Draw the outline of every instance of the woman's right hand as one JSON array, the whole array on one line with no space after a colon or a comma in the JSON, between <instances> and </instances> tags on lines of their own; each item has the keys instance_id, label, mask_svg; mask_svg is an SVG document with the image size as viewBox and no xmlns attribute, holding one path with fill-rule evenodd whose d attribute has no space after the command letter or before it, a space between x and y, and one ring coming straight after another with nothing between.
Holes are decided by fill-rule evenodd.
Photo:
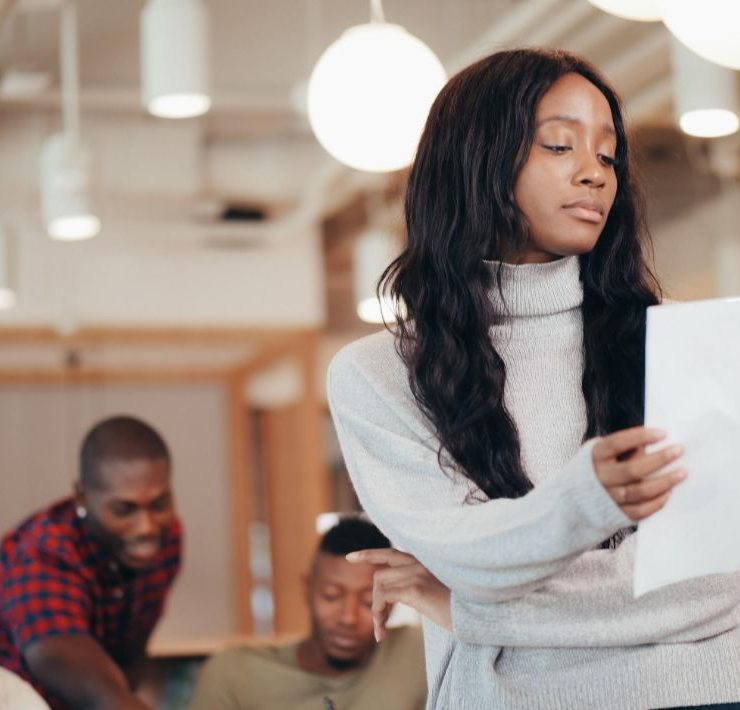
<instances>
[{"instance_id":1,"label":"woman's right hand","mask_svg":"<svg viewBox=\"0 0 740 710\"><path fill-rule=\"evenodd\" d=\"M619 431L600 439L592 449L593 462L597 478L627 517L636 522L648 517L664 506L672 489L686 478L687 472L679 467L670 467L666 472L656 476L651 475L678 460L684 452L680 445L673 444L647 454L645 448L666 438L665 431L640 426Z\"/></svg>"}]
</instances>

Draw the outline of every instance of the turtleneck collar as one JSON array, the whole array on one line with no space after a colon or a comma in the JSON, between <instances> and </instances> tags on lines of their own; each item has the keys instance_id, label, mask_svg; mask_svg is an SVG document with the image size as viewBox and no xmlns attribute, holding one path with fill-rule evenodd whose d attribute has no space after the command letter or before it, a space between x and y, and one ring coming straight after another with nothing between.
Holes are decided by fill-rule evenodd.
<instances>
[{"instance_id":1,"label":"turtleneck collar","mask_svg":"<svg viewBox=\"0 0 740 710\"><path fill-rule=\"evenodd\" d=\"M580 264L578 256L568 256L557 260L545 263L515 265L493 261L483 261L491 269L492 281L489 295L498 313L514 317L545 316L572 310L581 306L583 301L583 290L580 278ZM501 267L501 284L504 300L499 291L496 278L499 267Z\"/></svg>"}]
</instances>

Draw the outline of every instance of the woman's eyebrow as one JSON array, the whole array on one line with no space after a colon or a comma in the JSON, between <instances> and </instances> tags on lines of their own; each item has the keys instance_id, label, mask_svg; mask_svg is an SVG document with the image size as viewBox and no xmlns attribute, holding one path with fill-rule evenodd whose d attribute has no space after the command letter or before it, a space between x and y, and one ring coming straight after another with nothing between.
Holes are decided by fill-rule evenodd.
<instances>
[{"instance_id":1,"label":"woman's eyebrow","mask_svg":"<svg viewBox=\"0 0 740 710\"><path fill-rule=\"evenodd\" d=\"M549 122L562 122L583 125L583 121L576 117L568 115L554 115L546 118L537 123L537 128ZM611 135L616 136L616 132L612 124L604 123L601 127L603 131Z\"/></svg>"}]
</instances>

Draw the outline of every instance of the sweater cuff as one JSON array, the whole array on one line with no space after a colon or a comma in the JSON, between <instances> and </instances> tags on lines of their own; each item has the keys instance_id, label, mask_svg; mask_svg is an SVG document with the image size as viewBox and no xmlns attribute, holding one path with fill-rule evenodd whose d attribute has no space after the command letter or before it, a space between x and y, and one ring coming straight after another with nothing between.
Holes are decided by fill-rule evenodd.
<instances>
[{"instance_id":1,"label":"sweater cuff","mask_svg":"<svg viewBox=\"0 0 740 710\"><path fill-rule=\"evenodd\" d=\"M564 497L563 504L571 504L579 516L579 520L575 522L593 530L593 545L610 537L620 529L635 524L615 502L598 479L594 467L592 450L600 438L594 438L584 443L563 472L562 487L561 491Z\"/></svg>"}]
</instances>

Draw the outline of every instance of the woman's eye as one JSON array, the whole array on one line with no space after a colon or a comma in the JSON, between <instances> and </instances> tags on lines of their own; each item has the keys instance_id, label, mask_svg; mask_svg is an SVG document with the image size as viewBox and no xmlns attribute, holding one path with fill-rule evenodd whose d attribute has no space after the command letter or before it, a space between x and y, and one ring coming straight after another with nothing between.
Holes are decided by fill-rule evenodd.
<instances>
[{"instance_id":1,"label":"woman's eye","mask_svg":"<svg viewBox=\"0 0 740 710\"><path fill-rule=\"evenodd\" d=\"M603 154L600 154L599 157L604 164L612 168L616 163L616 157Z\"/></svg>"},{"instance_id":2,"label":"woman's eye","mask_svg":"<svg viewBox=\"0 0 740 710\"><path fill-rule=\"evenodd\" d=\"M549 145L545 144L544 147L548 150L555 153L561 154L571 150L571 146L561 145Z\"/></svg>"}]
</instances>

